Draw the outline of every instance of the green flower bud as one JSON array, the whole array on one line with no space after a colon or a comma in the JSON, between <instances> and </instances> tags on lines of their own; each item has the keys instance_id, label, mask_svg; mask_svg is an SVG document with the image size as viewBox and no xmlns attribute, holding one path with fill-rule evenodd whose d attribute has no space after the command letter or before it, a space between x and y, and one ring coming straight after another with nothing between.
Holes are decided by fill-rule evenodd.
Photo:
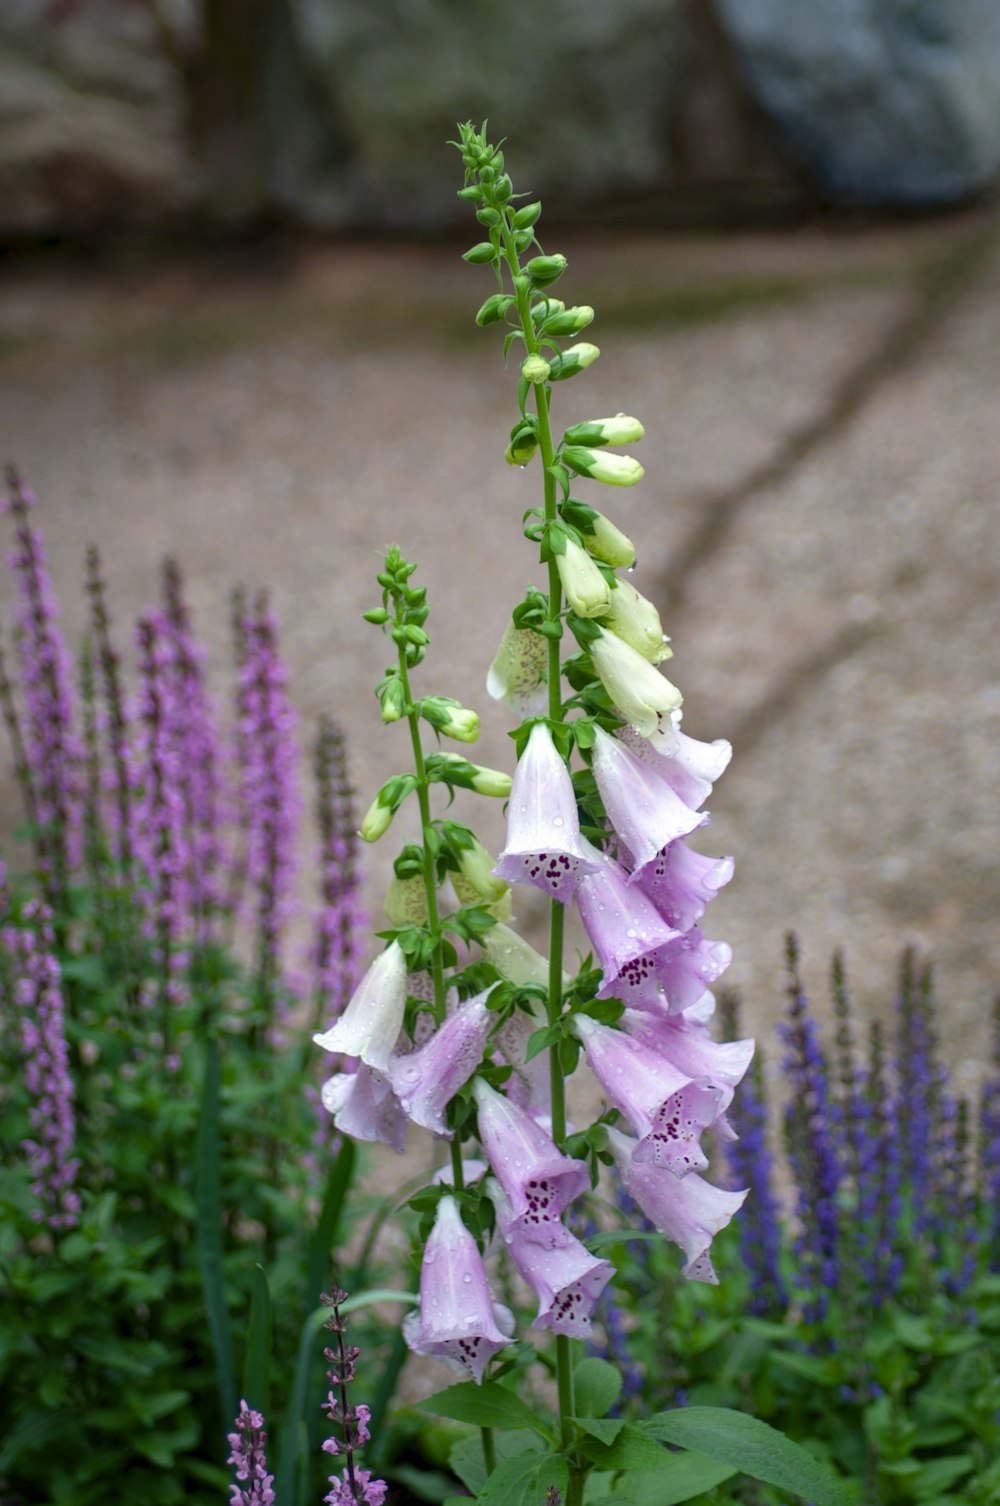
<instances>
[{"instance_id":1,"label":"green flower bud","mask_svg":"<svg viewBox=\"0 0 1000 1506\"><path fill-rule=\"evenodd\" d=\"M610 485L629 486L636 484L644 476L644 467L630 456L591 450L583 447L569 446L562 449L561 458L566 465L574 471Z\"/></svg>"},{"instance_id":2,"label":"green flower bud","mask_svg":"<svg viewBox=\"0 0 1000 1506\"><path fill-rule=\"evenodd\" d=\"M509 884L493 875L496 860L478 840L473 839L473 845L460 850L458 854L460 871L451 875L452 883L459 898L463 898L460 888L473 897L462 902L495 904L509 894Z\"/></svg>"},{"instance_id":3,"label":"green flower bud","mask_svg":"<svg viewBox=\"0 0 1000 1506\"><path fill-rule=\"evenodd\" d=\"M606 580L592 560L574 540L567 538L564 552L556 556L556 563L565 596L573 610L582 618L599 617L608 611L612 592Z\"/></svg>"},{"instance_id":4,"label":"green flower bud","mask_svg":"<svg viewBox=\"0 0 1000 1506\"><path fill-rule=\"evenodd\" d=\"M478 736L480 721L478 715L473 711L462 707L458 702L446 697L425 697L421 703L421 715L441 734L463 742L474 742Z\"/></svg>"},{"instance_id":5,"label":"green flower bud","mask_svg":"<svg viewBox=\"0 0 1000 1506\"><path fill-rule=\"evenodd\" d=\"M616 417L589 421L572 426L564 435L565 442L571 445L599 446L635 443L644 436L644 428L640 421L632 417L619 413Z\"/></svg>"},{"instance_id":6,"label":"green flower bud","mask_svg":"<svg viewBox=\"0 0 1000 1506\"><path fill-rule=\"evenodd\" d=\"M575 334L585 328L594 320L594 309L589 306L575 306L568 309L560 310L545 320L545 333L554 336L566 336Z\"/></svg>"},{"instance_id":7,"label":"green flower bud","mask_svg":"<svg viewBox=\"0 0 1000 1506\"><path fill-rule=\"evenodd\" d=\"M425 925L429 918L425 885L423 875L403 879L393 876L384 903L384 912L391 925L397 927Z\"/></svg>"},{"instance_id":8,"label":"green flower bud","mask_svg":"<svg viewBox=\"0 0 1000 1506\"><path fill-rule=\"evenodd\" d=\"M431 756L442 763L454 766L451 778L452 782L481 794L498 798L508 798L512 784L511 776L503 772L470 763L459 754L442 752Z\"/></svg>"},{"instance_id":9,"label":"green flower bud","mask_svg":"<svg viewBox=\"0 0 1000 1506\"><path fill-rule=\"evenodd\" d=\"M383 625L389 620L389 612L383 607L371 609L371 610L362 614L364 620L375 625Z\"/></svg>"},{"instance_id":10,"label":"green flower bud","mask_svg":"<svg viewBox=\"0 0 1000 1506\"><path fill-rule=\"evenodd\" d=\"M516 428L505 453L508 464L525 466L533 457L537 449L538 443L537 434L533 427L527 425Z\"/></svg>"},{"instance_id":11,"label":"green flower bud","mask_svg":"<svg viewBox=\"0 0 1000 1506\"><path fill-rule=\"evenodd\" d=\"M405 694L403 686L398 677L394 676L385 683L380 695L381 707L381 718L384 723L391 723L401 718L405 711Z\"/></svg>"},{"instance_id":12,"label":"green flower bud","mask_svg":"<svg viewBox=\"0 0 1000 1506\"><path fill-rule=\"evenodd\" d=\"M540 301L532 306L530 311L533 321L537 324L541 321L557 314L561 314L565 308L565 304L559 299L546 296Z\"/></svg>"},{"instance_id":13,"label":"green flower bud","mask_svg":"<svg viewBox=\"0 0 1000 1506\"><path fill-rule=\"evenodd\" d=\"M553 359L551 366L550 380L555 381L567 379L590 366L600 356L599 348L585 341L572 346Z\"/></svg>"},{"instance_id":14,"label":"green flower bud","mask_svg":"<svg viewBox=\"0 0 1000 1506\"><path fill-rule=\"evenodd\" d=\"M548 652L546 638L529 629L518 629L511 621L506 628L488 673L486 685L488 693L494 700L503 700L519 718L544 714L548 703L546 678Z\"/></svg>"},{"instance_id":15,"label":"green flower bud","mask_svg":"<svg viewBox=\"0 0 1000 1506\"><path fill-rule=\"evenodd\" d=\"M494 260L498 253L491 241L485 241L477 244L463 254L463 259L472 264L486 264Z\"/></svg>"},{"instance_id":16,"label":"green flower bud","mask_svg":"<svg viewBox=\"0 0 1000 1506\"><path fill-rule=\"evenodd\" d=\"M521 374L524 379L534 384L541 384L548 380L551 368L548 361L539 354L530 354L521 363Z\"/></svg>"},{"instance_id":17,"label":"green flower bud","mask_svg":"<svg viewBox=\"0 0 1000 1506\"><path fill-rule=\"evenodd\" d=\"M461 905L478 905L484 908L500 922L510 922L513 918L512 896L509 887L505 886L505 892L492 902L485 901L461 873L452 873L450 876L454 892Z\"/></svg>"},{"instance_id":18,"label":"green flower bud","mask_svg":"<svg viewBox=\"0 0 1000 1506\"><path fill-rule=\"evenodd\" d=\"M534 983L547 988L549 981L549 960L540 954L518 934L504 925L498 925L487 932L482 942L485 958L495 966L502 976L519 988ZM563 977L565 985L570 981L564 972Z\"/></svg>"},{"instance_id":19,"label":"green flower bud","mask_svg":"<svg viewBox=\"0 0 1000 1506\"><path fill-rule=\"evenodd\" d=\"M485 301L476 314L475 321L479 327L484 327L502 318L511 301L510 296L498 293L493 295Z\"/></svg>"},{"instance_id":20,"label":"green flower bud","mask_svg":"<svg viewBox=\"0 0 1000 1506\"><path fill-rule=\"evenodd\" d=\"M567 267L567 258L561 254L538 256L530 259L525 265L524 270L531 280L533 286L540 289L551 285L561 277Z\"/></svg>"},{"instance_id":21,"label":"green flower bud","mask_svg":"<svg viewBox=\"0 0 1000 1506\"><path fill-rule=\"evenodd\" d=\"M595 511L590 521L591 531L584 534L584 542L589 552L597 559L606 564L615 568L627 568L635 563L635 550L631 540L622 532L604 515Z\"/></svg>"},{"instance_id":22,"label":"green flower bud","mask_svg":"<svg viewBox=\"0 0 1000 1506\"><path fill-rule=\"evenodd\" d=\"M388 829L393 819L394 813L392 806L380 803L380 798L376 797L363 820L359 832L360 837L367 842L372 843L378 840Z\"/></svg>"},{"instance_id":23,"label":"green flower bud","mask_svg":"<svg viewBox=\"0 0 1000 1506\"><path fill-rule=\"evenodd\" d=\"M602 621L602 627L608 628L652 664L657 664L672 655L655 605L642 595L627 581L619 580L618 586L611 592L609 613Z\"/></svg>"},{"instance_id":24,"label":"green flower bud","mask_svg":"<svg viewBox=\"0 0 1000 1506\"><path fill-rule=\"evenodd\" d=\"M513 225L515 229L519 230L532 227L538 220L541 214L542 206L540 201L523 206L514 214Z\"/></svg>"}]
</instances>

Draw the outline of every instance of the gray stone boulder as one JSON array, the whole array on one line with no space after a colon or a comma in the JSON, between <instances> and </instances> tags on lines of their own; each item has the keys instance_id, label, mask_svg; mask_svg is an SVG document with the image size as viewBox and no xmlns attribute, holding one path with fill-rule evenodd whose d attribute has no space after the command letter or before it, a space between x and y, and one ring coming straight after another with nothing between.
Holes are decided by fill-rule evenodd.
<instances>
[{"instance_id":1,"label":"gray stone boulder","mask_svg":"<svg viewBox=\"0 0 1000 1506\"><path fill-rule=\"evenodd\" d=\"M716 8L740 56L751 91L778 124L789 149L817 186L839 202L918 208L949 204L971 195L988 183L1000 165L1000 3L996 0L715 0Z\"/></svg>"}]
</instances>

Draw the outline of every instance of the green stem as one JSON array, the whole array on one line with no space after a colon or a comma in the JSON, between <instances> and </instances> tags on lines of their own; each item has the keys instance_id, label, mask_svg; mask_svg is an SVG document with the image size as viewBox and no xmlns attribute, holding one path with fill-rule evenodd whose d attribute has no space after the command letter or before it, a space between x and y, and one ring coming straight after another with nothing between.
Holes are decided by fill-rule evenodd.
<instances>
[{"instance_id":1,"label":"green stem","mask_svg":"<svg viewBox=\"0 0 1000 1506\"><path fill-rule=\"evenodd\" d=\"M493 1429L485 1426L480 1429L485 1468L487 1476L491 1475L496 1466L496 1456Z\"/></svg>"},{"instance_id":2,"label":"green stem","mask_svg":"<svg viewBox=\"0 0 1000 1506\"><path fill-rule=\"evenodd\" d=\"M432 971L435 1017L438 1024L443 1021L445 1013L445 985L441 954L441 938L434 861L428 839L431 822L429 788L419 729L419 711L412 701L407 670L405 645L399 644L398 649L399 674L405 697L407 718L409 723L416 775L418 780L417 793L421 819L424 887L427 905L429 927L435 939L432 957Z\"/></svg>"}]
</instances>

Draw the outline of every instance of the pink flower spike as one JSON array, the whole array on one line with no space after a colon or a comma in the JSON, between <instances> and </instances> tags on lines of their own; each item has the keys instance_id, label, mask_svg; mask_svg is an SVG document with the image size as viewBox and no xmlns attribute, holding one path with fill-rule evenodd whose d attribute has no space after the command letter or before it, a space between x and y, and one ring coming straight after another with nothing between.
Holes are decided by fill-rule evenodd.
<instances>
[{"instance_id":1,"label":"pink flower spike","mask_svg":"<svg viewBox=\"0 0 1000 1506\"><path fill-rule=\"evenodd\" d=\"M595 870L580 836L576 800L569 771L555 747L548 727L540 721L532 727L525 750L517 764L508 806L507 841L493 874L509 883L531 883L564 905L571 899L580 876Z\"/></svg>"},{"instance_id":2,"label":"pink flower spike","mask_svg":"<svg viewBox=\"0 0 1000 1506\"><path fill-rule=\"evenodd\" d=\"M405 1316L402 1329L407 1344L415 1353L436 1356L479 1383L492 1356L508 1344L514 1329L514 1319L508 1308L492 1302L482 1257L471 1233L465 1228L455 1199L447 1195L439 1200L435 1222L425 1247L420 1280L420 1309Z\"/></svg>"},{"instance_id":3,"label":"pink flower spike","mask_svg":"<svg viewBox=\"0 0 1000 1506\"><path fill-rule=\"evenodd\" d=\"M636 870L628 881L635 882L647 866L652 865L667 846L704 824L708 817L689 808L655 766L637 756L615 738L595 727L592 770L609 819L627 849Z\"/></svg>"},{"instance_id":4,"label":"pink flower spike","mask_svg":"<svg viewBox=\"0 0 1000 1506\"><path fill-rule=\"evenodd\" d=\"M691 850L682 840L672 843L649 864L632 876L642 891L652 901L661 915L670 924L684 931L690 930L701 918L707 905L732 878L735 863L731 857L713 858Z\"/></svg>"},{"instance_id":5,"label":"pink flower spike","mask_svg":"<svg viewBox=\"0 0 1000 1506\"><path fill-rule=\"evenodd\" d=\"M415 1123L433 1133L451 1138L453 1132L447 1128L444 1117L448 1103L465 1084L479 1066L494 1017L486 1006L487 989L458 1007L423 1045L409 1054L392 1058L389 1064L389 1080L405 1114Z\"/></svg>"},{"instance_id":6,"label":"pink flower spike","mask_svg":"<svg viewBox=\"0 0 1000 1506\"><path fill-rule=\"evenodd\" d=\"M611 1127L608 1132L609 1147L614 1155L627 1191L658 1230L682 1249L686 1258L682 1273L689 1279L715 1285L717 1280L709 1254L712 1237L727 1226L746 1198L749 1189L733 1192L717 1188L694 1173L679 1179L655 1166L639 1162L634 1158L635 1142Z\"/></svg>"},{"instance_id":7,"label":"pink flower spike","mask_svg":"<svg viewBox=\"0 0 1000 1506\"><path fill-rule=\"evenodd\" d=\"M634 1150L636 1159L669 1169L675 1176L682 1177L709 1164L700 1144L701 1132L716 1120L723 1106L724 1090L707 1078L692 1079L676 1069L670 1061L650 1047L581 1013L574 1017L573 1029L585 1047L588 1064L607 1094L609 1101L623 1113L640 1139Z\"/></svg>"},{"instance_id":8,"label":"pink flower spike","mask_svg":"<svg viewBox=\"0 0 1000 1506\"><path fill-rule=\"evenodd\" d=\"M358 1058L381 1073L387 1072L390 1057L401 1030L407 995L407 967L405 954L395 940L385 949L368 970L341 1016L327 1032L313 1036L314 1043L328 1051Z\"/></svg>"},{"instance_id":9,"label":"pink flower spike","mask_svg":"<svg viewBox=\"0 0 1000 1506\"><path fill-rule=\"evenodd\" d=\"M636 887L629 888L626 873L614 860L588 845L589 850L600 865L596 873L583 877L578 885L577 900L583 922L604 973L604 979L598 996L620 998L630 1007L667 1008L660 981L660 974L665 960L682 941L683 933L669 926L649 899Z\"/></svg>"},{"instance_id":10,"label":"pink flower spike","mask_svg":"<svg viewBox=\"0 0 1000 1506\"><path fill-rule=\"evenodd\" d=\"M526 1237L554 1248L572 1238L558 1220L569 1203L591 1185L585 1163L562 1155L546 1132L528 1112L478 1078L472 1088L477 1103L480 1138L495 1174L512 1206L515 1228Z\"/></svg>"},{"instance_id":11,"label":"pink flower spike","mask_svg":"<svg viewBox=\"0 0 1000 1506\"><path fill-rule=\"evenodd\" d=\"M492 1179L486 1187L496 1210L498 1228L517 1269L538 1300L539 1309L531 1327L582 1339L591 1337L591 1311L614 1272L613 1265L590 1254L572 1234L563 1243L551 1249L525 1237L517 1228L513 1210L501 1187Z\"/></svg>"},{"instance_id":12,"label":"pink flower spike","mask_svg":"<svg viewBox=\"0 0 1000 1506\"><path fill-rule=\"evenodd\" d=\"M336 1074L322 1086L321 1099L324 1106L332 1116L337 1129L357 1140L390 1144L399 1155L404 1151L408 1120L386 1077L361 1062L355 1071Z\"/></svg>"}]
</instances>

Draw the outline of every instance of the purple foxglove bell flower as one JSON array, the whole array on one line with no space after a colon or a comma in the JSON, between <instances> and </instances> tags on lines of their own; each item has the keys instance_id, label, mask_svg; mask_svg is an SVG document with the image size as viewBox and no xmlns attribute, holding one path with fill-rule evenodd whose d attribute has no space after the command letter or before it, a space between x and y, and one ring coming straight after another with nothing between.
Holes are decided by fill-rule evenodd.
<instances>
[{"instance_id":1,"label":"purple foxglove bell flower","mask_svg":"<svg viewBox=\"0 0 1000 1506\"><path fill-rule=\"evenodd\" d=\"M516 767L508 808L507 842L493 873L508 882L531 883L564 905L571 899L580 875L595 871L596 865L584 849L580 835L575 794L568 768L556 750L550 732L543 722L534 724L525 750Z\"/></svg>"},{"instance_id":2,"label":"purple foxglove bell flower","mask_svg":"<svg viewBox=\"0 0 1000 1506\"><path fill-rule=\"evenodd\" d=\"M443 1196L438 1205L436 1219L424 1251L420 1282L420 1308L404 1317L403 1332L407 1344L415 1353L437 1357L481 1384L488 1361L509 1342L515 1326L509 1309L491 1300L485 1269L476 1241L464 1225L455 1198Z\"/></svg>"},{"instance_id":3,"label":"purple foxglove bell flower","mask_svg":"<svg viewBox=\"0 0 1000 1506\"><path fill-rule=\"evenodd\" d=\"M724 1089L706 1077L691 1079L646 1041L642 1043L581 1013L574 1017L573 1029L584 1045L588 1063L611 1103L623 1113L640 1139L634 1150L636 1159L669 1169L679 1177L708 1166L708 1160L699 1143L702 1130L714 1123L723 1106Z\"/></svg>"},{"instance_id":4,"label":"purple foxglove bell flower","mask_svg":"<svg viewBox=\"0 0 1000 1506\"><path fill-rule=\"evenodd\" d=\"M591 1337L591 1309L614 1274L613 1264L594 1256L572 1235L562 1244L551 1249L525 1237L518 1229L511 1204L497 1182L492 1178L485 1184L496 1211L498 1228L515 1266L538 1300L539 1309L531 1327L582 1339Z\"/></svg>"},{"instance_id":5,"label":"purple foxglove bell flower","mask_svg":"<svg viewBox=\"0 0 1000 1506\"><path fill-rule=\"evenodd\" d=\"M714 783L726 769L732 757L732 745L723 738L707 743L688 736L679 729L683 713L677 709L671 714L669 726L649 737L642 737L632 728L620 728L617 737L637 756L657 770L690 809L698 809L710 795Z\"/></svg>"},{"instance_id":6,"label":"purple foxglove bell flower","mask_svg":"<svg viewBox=\"0 0 1000 1506\"><path fill-rule=\"evenodd\" d=\"M667 1007L660 981L660 972L669 953L682 942L682 934L667 924L647 897L635 887L629 888L625 871L611 858L588 845L589 851L600 863L599 871L581 878L577 891L577 901L583 921L605 976L598 997L620 997L628 1006L654 1009Z\"/></svg>"},{"instance_id":7,"label":"purple foxglove bell flower","mask_svg":"<svg viewBox=\"0 0 1000 1506\"><path fill-rule=\"evenodd\" d=\"M361 1062L355 1072L342 1072L328 1079L321 1091L322 1104L333 1117L336 1128L356 1140L389 1144L398 1154L404 1151L408 1120L387 1078Z\"/></svg>"},{"instance_id":8,"label":"purple foxglove bell flower","mask_svg":"<svg viewBox=\"0 0 1000 1506\"><path fill-rule=\"evenodd\" d=\"M682 1273L689 1279L715 1285L717 1281L709 1253L712 1238L726 1226L744 1202L749 1190L727 1191L714 1186L695 1173L678 1178L653 1165L636 1161L633 1154L636 1143L612 1127L608 1132L609 1147L614 1155L626 1189L642 1211L658 1230L682 1249L686 1258Z\"/></svg>"},{"instance_id":9,"label":"purple foxglove bell flower","mask_svg":"<svg viewBox=\"0 0 1000 1506\"><path fill-rule=\"evenodd\" d=\"M527 1111L479 1079L474 1082L473 1091L477 1103L480 1138L496 1177L511 1203L514 1227L526 1237L553 1247L565 1242L569 1235L558 1219L569 1203L591 1185L586 1164L563 1155L543 1128Z\"/></svg>"},{"instance_id":10,"label":"purple foxglove bell flower","mask_svg":"<svg viewBox=\"0 0 1000 1506\"><path fill-rule=\"evenodd\" d=\"M733 1134L724 1119L724 1112L732 1101L735 1089L748 1070L756 1044L750 1039L722 1043L714 1041L705 1027L682 1014L666 1017L642 1011L626 1010L620 1022L627 1035L644 1048L669 1062L674 1069L692 1079L706 1079L721 1090L720 1112L712 1127L726 1139Z\"/></svg>"},{"instance_id":11,"label":"purple foxglove bell flower","mask_svg":"<svg viewBox=\"0 0 1000 1506\"><path fill-rule=\"evenodd\" d=\"M341 1016L327 1032L312 1036L314 1043L328 1051L358 1058L381 1073L387 1072L390 1057L401 1030L407 995L407 967L405 954L395 940L385 949L368 970Z\"/></svg>"},{"instance_id":12,"label":"purple foxglove bell flower","mask_svg":"<svg viewBox=\"0 0 1000 1506\"><path fill-rule=\"evenodd\" d=\"M636 869L626 882L635 883L668 846L703 824L708 818L689 808L655 767L639 758L618 740L595 726L592 769L606 812L617 834L627 849Z\"/></svg>"},{"instance_id":13,"label":"purple foxglove bell flower","mask_svg":"<svg viewBox=\"0 0 1000 1506\"><path fill-rule=\"evenodd\" d=\"M691 850L682 840L671 843L651 862L633 876L640 889L651 900L662 917L679 930L688 931L700 920L707 905L732 878L735 865L732 857L713 858Z\"/></svg>"},{"instance_id":14,"label":"purple foxglove bell flower","mask_svg":"<svg viewBox=\"0 0 1000 1506\"><path fill-rule=\"evenodd\" d=\"M686 933L663 960L658 974L669 1014L679 1014L696 1006L709 986L725 972L732 959L732 951L727 943L707 939L697 925ZM649 1007L644 1000L639 1003L640 1008Z\"/></svg>"},{"instance_id":15,"label":"purple foxglove bell flower","mask_svg":"<svg viewBox=\"0 0 1000 1506\"><path fill-rule=\"evenodd\" d=\"M453 1132L447 1128L444 1115L448 1103L473 1074L480 1063L494 1017L486 1006L489 990L485 990L458 1007L423 1045L407 1055L395 1057L390 1061L388 1074L393 1090L406 1114L412 1121L436 1134L451 1138Z\"/></svg>"}]
</instances>

